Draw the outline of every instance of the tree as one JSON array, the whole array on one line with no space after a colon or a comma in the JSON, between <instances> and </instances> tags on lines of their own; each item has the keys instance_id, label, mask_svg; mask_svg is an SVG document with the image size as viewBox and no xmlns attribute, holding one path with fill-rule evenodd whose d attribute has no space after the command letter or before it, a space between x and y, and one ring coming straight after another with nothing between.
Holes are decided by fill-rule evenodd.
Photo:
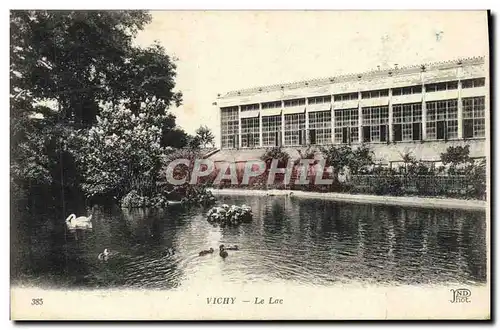
<instances>
[{"instance_id":1,"label":"tree","mask_svg":"<svg viewBox=\"0 0 500 330\"><path fill-rule=\"evenodd\" d=\"M326 166L331 166L334 180L334 184L338 183L338 176L345 168L349 169L350 173L356 174L367 167L374 164L373 157L374 157L373 152L367 145L360 145L356 150L347 145L337 146L332 145L325 147L319 147L326 161Z\"/></svg>"},{"instance_id":2,"label":"tree","mask_svg":"<svg viewBox=\"0 0 500 330\"><path fill-rule=\"evenodd\" d=\"M468 144L464 146L449 146L445 152L441 154L441 160L445 165L449 165L448 174L452 175L456 174L465 175L465 180L468 184L466 191L466 196L469 197L483 199L486 197L486 158L476 160L470 157L470 148Z\"/></svg>"},{"instance_id":3,"label":"tree","mask_svg":"<svg viewBox=\"0 0 500 330\"><path fill-rule=\"evenodd\" d=\"M468 145L464 146L454 146L456 147L451 146L447 148L446 152L441 153L441 160L444 165L450 165L449 172L453 174L457 172L457 170L463 170L468 167L474 163L473 159L470 158L470 150Z\"/></svg>"},{"instance_id":4,"label":"tree","mask_svg":"<svg viewBox=\"0 0 500 330\"><path fill-rule=\"evenodd\" d=\"M339 180L338 176L340 172L344 169L344 167L348 165L352 154L352 150L350 146L344 145L339 147L332 145L325 147L320 147L320 151L321 151L325 160L325 166L331 166L332 170L332 175L334 180L334 184L338 184Z\"/></svg>"},{"instance_id":5,"label":"tree","mask_svg":"<svg viewBox=\"0 0 500 330\"><path fill-rule=\"evenodd\" d=\"M467 194L470 197L481 199L485 199L487 192L487 175L486 177L487 172L487 168L486 159L482 159L476 164L472 165L467 173L467 179L469 183Z\"/></svg>"},{"instance_id":6,"label":"tree","mask_svg":"<svg viewBox=\"0 0 500 330\"><path fill-rule=\"evenodd\" d=\"M214 147L215 143L215 138L211 130L206 126L200 126L196 131L196 137L202 147L206 148L208 144L209 145L213 147Z\"/></svg>"},{"instance_id":7,"label":"tree","mask_svg":"<svg viewBox=\"0 0 500 330\"><path fill-rule=\"evenodd\" d=\"M175 115L169 113L165 118L164 122L162 126L162 131L161 146L164 147L183 148L187 146L189 140L189 136L184 130L177 126L175 121L176 119Z\"/></svg>"},{"instance_id":8,"label":"tree","mask_svg":"<svg viewBox=\"0 0 500 330\"><path fill-rule=\"evenodd\" d=\"M176 127L171 129L165 129L162 134L161 145L165 147L182 148L187 147L190 137L183 129Z\"/></svg>"},{"instance_id":9,"label":"tree","mask_svg":"<svg viewBox=\"0 0 500 330\"><path fill-rule=\"evenodd\" d=\"M60 118L75 125L90 125L97 114L100 101L109 101L118 97L117 92L125 92L131 80L125 78L127 59L133 55L132 39L136 32L150 22L151 17L147 12L139 11L11 11L11 83L20 91L26 91L35 101L50 100L55 102Z\"/></svg>"},{"instance_id":10,"label":"tree","mask_svg":"<svg viewBox=\"0 0 500 330\"><path fill-rule=\"evenodd\" d=\"M201 139L198 135L193 136L189 136L188 134L188 139L187 146L189 149L193 149L195 150L200 149L200 148L202 144Z\"/></svg>"},{"instance_id":11,"label":"tree","mask_svg":"<svg viewBox=\"0 0 500 330\"><path fill-rule=\"evenodd\" d=\"M367 167L374 165L374 154L372 150L366 145L362 144L357 148L353 150L348 162L347 166L348 166L352 173L356 174L364 170L366 171Z\"/></svg>"},{"instance_id":12,"label":"tree","mask_svg":"<svg viewBox=\"0 0 500 330\"><path fill-rule=\"evenodd\" d=\"M14 11L11 14L11 81L17 93L24 91L37 101L52 101L56 104L60 119L77 126L89 126L94 123L101 102L112 102L119 103L123 100L127 101L131 110L139 110L141 103L148 102L162 103L165 107L158 111L163 111L171 104L179 105L182 99L182 93L172 91L175 86L176 66L163 47L157 44L144 49L132 46L132 41L138 31L151 21L150 13L141 11Z\"/></svg>"},{"instance_id":13,"label":"tree","mask_svg":"<svg viewBox=\"0 0 500 330\"><path fill-rule=\"evenodd\" d=\"M141 195L153 193L156 178L156 174L161 166L162 155L169 151L160 145L162 134L160 126L165 116L157 115L153 105L148 103L137 116L126 106L112 106L104 107L97 119L97 124L75 136L72 145L78 147L74 151L79 167L83 172L82 188L89 198L98 197L114 198L119 199L131 190L137 190Z\"/></svg>"},{"instance_id":14,"label":"tree","mask_svg":"<svg viewBox=\"0 0 500 330\"><path fill-rule=\"evenodd\" d=\"M144 173L155 167L148 163L157 156L156 135L153 143L146 140L136 141L127 152L122 145L116 145L114 150L108 146L101 151L94 149L85 139L102 130L104 139L123 133L127 116L145 116L145 120L152 120L161 137L176 129L174 117L165 115L169 107L181 104L183 94L175 91L176 63L158 43L144 49L134 46L132 42L137 32L145 27L152 19L147 11L11 11L10 21L11 35L10 55L11 103L11 166L12 182L26 189L34 182L50 187L51 194L31 194L37 198L42 198L47 195L58 198L54 193L69 189L76 193L82 189L89 195L101 194L116 188L117 183L111 178L101 181L111 186L99 188L87 185L97 181L96 173L102 169L116 177L124 173L118 166L123 166L124 161L113 164L120 153L126 159L136 156L141 167L133 171ZM131 111L125 117L120 112L117 119L110 113L119 109ZM96 119L114 121L104 124ZM142 153L146 155L144 159L137 158ZM152 132L148 132L144 136L150 137Z\"/></svg>"}]
</instances>

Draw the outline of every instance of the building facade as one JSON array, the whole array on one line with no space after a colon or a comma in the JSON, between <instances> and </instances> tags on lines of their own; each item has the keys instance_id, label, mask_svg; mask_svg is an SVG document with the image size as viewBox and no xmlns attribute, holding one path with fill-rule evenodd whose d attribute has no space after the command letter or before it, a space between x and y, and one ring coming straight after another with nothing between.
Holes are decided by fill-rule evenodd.
<instances>
[{"instance_id":1,"label":"building facade","mask_svg":"<svg viewBox=\"0 0 500 330\"><path fill-rule=\"evenodd\" d=\"M354 145L362 143L370 144L380 159L394 160L403 152L411 150L421 159L434 160L450 145L470 144L472 156L478 157L485 156L485 144L487 125L489 118L488 69L483 56L458 60L382 70L278 85L266 86L230 92L217 98L221 121L221 149L264 148L278 146L295 148L310 145L347 144Z\"/></svg>"}]
</instances>

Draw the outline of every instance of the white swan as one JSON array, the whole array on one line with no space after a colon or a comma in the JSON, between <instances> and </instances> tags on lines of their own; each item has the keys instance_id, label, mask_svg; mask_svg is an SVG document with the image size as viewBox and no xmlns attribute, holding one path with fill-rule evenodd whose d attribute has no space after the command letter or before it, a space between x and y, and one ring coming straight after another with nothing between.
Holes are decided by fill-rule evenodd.
<instances>
[{"instance_id":1,"label":"white swan","mask_svg":"<svg viewBox=\"0 0 500 330\"><path fill-rule=\"evenodd\" d=\"M70 214L66 220L66 224L69 230L84 229L93 229L91 220L92 218L92 214L88 217L82 216L77 218L75 214Z\"/></svg>"}]
</instances>

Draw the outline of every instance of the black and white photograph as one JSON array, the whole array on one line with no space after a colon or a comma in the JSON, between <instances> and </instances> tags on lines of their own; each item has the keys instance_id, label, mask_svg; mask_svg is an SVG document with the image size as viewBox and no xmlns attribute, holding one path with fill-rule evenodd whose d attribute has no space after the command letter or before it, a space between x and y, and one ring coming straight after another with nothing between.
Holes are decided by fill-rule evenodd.
<instances>
[{"instance_id":1,"label":"black and white photograph","mask_svg":"<svg viewBox=\"0 0 500 330\"><path fill-rule=\"evenodd\" d=\"M491 89L490 14L487 10L386 10L37 10L10 10L10 114L10 319L16 320L490 320Z\"/></svg>"}]
</instances>

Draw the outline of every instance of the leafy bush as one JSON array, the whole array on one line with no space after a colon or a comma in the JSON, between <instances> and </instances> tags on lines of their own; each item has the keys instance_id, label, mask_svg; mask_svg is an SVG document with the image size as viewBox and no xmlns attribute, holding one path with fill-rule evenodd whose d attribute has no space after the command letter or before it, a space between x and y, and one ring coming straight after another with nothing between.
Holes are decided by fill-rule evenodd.
<instances>
[{"instance_id":1,"label":"leafy bush","mask_svg":"<svg viewBox=\"0 0 500 330\"><path fill-rule=\"evenodd\" d=\"M167 206L167 199L166 197L159 194L157 194L150 199L150 206L158 208L162 208L166 206Z\"/></svg>"},{"instance_id":2,"label":"leafy bush","mask_svg":"<svg viewBox=\"0 0 500 330\"><path fill-rule=\"evenodd\" d=\"M335 146L333 145L325 147L320 147L321 152L326 161L325 166L331 166L334 181L334 185L339 183L339 174L346 168L348 169L349 173L356 174L368 171L368 168L374 164L374 155L369 146L362 144L356 149L352 149L349 145Z\"/></svg>"},{"instance_id":3,"label":"leafy bush","mask_svg":"<svg viewBox=\"0 0 500 330\"><path fill-rule=\"evenodd\" d=\"M347 165L350 170L353 174L357 174L361 171L367 171L369 167L374 164L374 154L368 145L361 144L357 149L354 149Z\"/></svg>"},{"instance_id":4,"label":"leafy bush","mask_svg":"<svg viewBox=\"0 0 500 330\"><path fill-rule=\"evenodd\" d=\"M486 160L481 160L478 164L474 164L471 168L467 175L468 180L470 183L467 190L467 196L474 198L482 199L486 199Z\"/></svg>"},{"instance_id":5,"label":"leafy bush","mask_svg":"<svg viewBox=\"0 0 500 330\"><path fill-rule=\"evenodd\" d=\"M185 204L189 204L205 206L210 205L215 203L216 199L211 192L207 190L204 186L200 187L192 186L190 185L188 190L185 196L182 200Z\"/></svg>"},{"instance_id":6,"label":"leafy bush","mask_svg":"<svg viewBox=\"0 0 500 330\"><path fill-rule=\"evenodd\" d=\"M456 165L459 164L468 163L470 160L470 150L469 145L464 145L466 146L449 146L446 151L445 153L441 153L441 160L445 165L450 164Z\"/></svg>"},{"instance_id":7,"label":"leafy bush","mask_svg":"<svg viewBox=\"0 0 500 330\"><path fill-rule=\"evenodd\" d=\"M272 147L274 148L267 149L261 157L261 160L265 162L268 167L270 166L273 159L277 159L278 161L278 167L282 168L287 166L288 161L290 158L289 154L280 147Z\"/></svg>"}]
</instances>

